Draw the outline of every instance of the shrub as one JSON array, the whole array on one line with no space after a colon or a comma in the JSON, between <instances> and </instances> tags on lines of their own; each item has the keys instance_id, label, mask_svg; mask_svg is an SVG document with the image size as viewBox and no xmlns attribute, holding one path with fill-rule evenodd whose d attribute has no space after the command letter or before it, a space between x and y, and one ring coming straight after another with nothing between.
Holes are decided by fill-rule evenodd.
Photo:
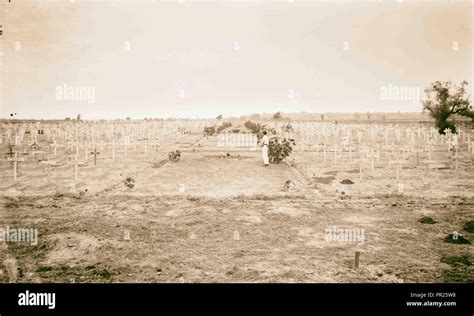
<instances>
[{"instance_id":1,"label":"shrub","mask_svg":"<svg viewBox=\"0 0 474 316\"><path fill-rule=\"evenodd\" d=\"M168 157L169 161L173 162L177 162L179 161L181 156L181 152L178 150L174 151L173 151L168 154Z\"/></svg>"},{"instance_id":2,"label":"shrub","mask_svg":"<svg viewBox=\"0 0 474 316\"><path fill-rule=\"evenodd\" d=\"M294 131L292 126L291 124L287 124L282 126L282 131L285 133L289 133Z\"/></svg>"},{"instance_id":3,"label":"shrub","mask_svg":"<svg viewBox=\"0 0 474 316\"><path fill-rule=\"evenodd\" d=\"M216 131L214 126L210 126L212 127L204 127L204 135L209 136L211 136L215 134L215 130Z\"/></svg>"},{"instance_id":4,"label":"shrub","mask_svg":"<svg viewBox=\"0 0 474 316\"><path fill-rule=\"evenodd\" d=\"M473 264L472 263L469 257L465 255L461 255L463 256L443 256L440 261L444 263L448 264L452 266L463 265L469 266Z\"/></svg>"},{"instance_id":5,"label":"shrub","mask_svg":"<svg viewBox=\"0 0 474 316\"><path fill-rule=\"evenodd\" d=\"M126 189L133 189L135 182L135 180L131 177L127 177L127 178L123 180L124 185L128 188Z\"/></svg>"},{"instance_id":6,"label":"shrub","mask_svg":"<svg viewBox=\"0 0 474 316\"><path fill-rule=\"evenodd\" d=\"M464 230L471 233L474 233L474 221L469 221L467 222L466 222L464 226Z\"/></svg>"},{"instance_id":7,"label":"shrub","mask_svg":"<svg viewBox=\"0 0 474 316\"><path fill-rule=\"evenodd\" d=\"M274 163L276 164L280 163L287 157L291 154L292 150L292 146L296 145L294 139L283 139L283 141L280 141L278 137L274 136L270 138L269 149L269 159L270 163Z\"/></svg>"},{"instance_id":8,"label":"shrub","mask_svg":"<svg viewBox=\"0 0 474 316\"><path fill-rule=\"evenodd\" d=\"M342 179L344 180L340 181L341 184L348 185L354 184L354 182L352 180L348 179Z\"/></svg>"},{"instance_id":9,"label":"shrub","mask_svg":"<svg viewBox=\"0 0 474 316\"><path fill-rule=\"evenodd\" d=\"M204 129L204 135L208 136L212 136L213 135L218 134L227 128L231 127L232 125L233 124L229 122L225 122L221 124L220 123L212 126L206 127Z\"/></svg>"},{"instance_id":10,"label":"shrub","mask_svg":"<svg viewBox=\"0 0 474 316\"><path fill-rule=\"evenodd\" d=\"M248 129L254 134L256 134L258 141L260 141L263 136L263 131L267 131L267 134L270 135L276 135L276 130L273 128L268 127L267 125L263 125L258 123L250 122L252 121L248 121L243 125Z\"/></svg>"},{"instance_id":11,"label":"shrub","mask_svg":"<svg viewBox=\"0 0 474 316\"><path fill-rule=\"evenodd\" d=\"M223 131L223 130L232 126L232 123L228 122L224 122L223 124L218 127L217 126L216 133L217 134L218 134Z\"/></svg>"},{"instance_id":12,"label":"shrub","mask_svg":"<svg viewBox=\"0 0 474 316\"><path fill-rule=\"evenodd\" d=\"M433 219L430 217L425 217L427 216L420 218L419 221L420 223L425 224L436 224L437 222Z\"/></svg>"}]
</instances>

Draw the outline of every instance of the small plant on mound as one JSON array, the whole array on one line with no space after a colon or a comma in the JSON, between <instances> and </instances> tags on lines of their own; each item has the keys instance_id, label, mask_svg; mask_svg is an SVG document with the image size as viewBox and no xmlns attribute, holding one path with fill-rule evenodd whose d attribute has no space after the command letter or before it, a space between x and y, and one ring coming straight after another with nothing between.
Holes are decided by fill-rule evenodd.
<instances>
[{"instance_id":1,"label":"small plant on mound","mask_svg":"<svg viewBox=\"0 0 474 316\"><path fill-rule=\"evenodd\" d=\"M466 222L464 226L464 230L470 233L474 233L474 221L469 221L467 222Z\"/></svg>"},{"instance_id":2,"label":"small plant on mound","mask_svg":"<svg viewBox=\"0 0 474 316\"><path fill-rule=\"evenodd\" d=\"M124 179L123 182L127 189L133 189L135 184L135 180L131 177L128 177Z\"/></svg>"},{"instance_id":3,"label":"small plant on mound","mask_svg":"<svg viewBox=\"0 0 474 316\"><path fill-rule=\"evenodd\" d=\"M169 161L174 162L178 162L180 160L181 156L181 152L178 150L174 151L173 151L168 154L168 157Z\"/></svg>"},{"instance_id":4,"label":"small plant on mound","mask_svg":"<svg viewBox=\"0 0 474 316\"><path fill-rule=\"evenodd\" d=\"M433 219L430 217L425 217L427 216L420 218L419 221L420 223L425 224L436 224L437 222Z\"/></svg>"},{"instance_id":5,"label":"small plant on mound","mask_svg":"<svg viewBox=\"0 0 474 316\"><path fill-rule=\"evenodd\" d=\"M456 234L449 234L444 238L444 242L448 243L457 244L471 244L471 242L463 237L463 236Z\"/></svg>"},{"instance_id":6,"label":"small plant on mound","mask_svg":"<svg viewBox=\"0 0 474 316\"><path fill-rule=\"evenodd\" d=\"M286 138L281 141L278 139L279 138L275 136L270 139L269 145L269 149L268 154L270 163L274 163L276 164L280 163L287 157L291 154L293 148L291 147L296 145L295 141L293 139L289 139L287 140Z\"/></svg>"},{"instance_id":7,"label":"small plant on mound","mask_svg":"<svg viewBox=\"0 0 474 316\"><path fill-rule=\"evenodd\" d=\"M352 180L348 179L344 179L339 183L347 185L354 184L354 182Z\"/></svg>"}]
</instances>

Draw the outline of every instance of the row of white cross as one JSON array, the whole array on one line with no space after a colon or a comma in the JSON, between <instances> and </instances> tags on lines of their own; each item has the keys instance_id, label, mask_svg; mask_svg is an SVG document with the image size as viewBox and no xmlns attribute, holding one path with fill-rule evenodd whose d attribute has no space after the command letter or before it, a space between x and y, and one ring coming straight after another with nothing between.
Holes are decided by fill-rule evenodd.
<instances>
[{"instance_id":1,"label":"row of white cross","mask_svg":"<svg viewBox=\"0 0 474 316\"><path fill-rule=\"evenodd\" d=\"M361 170L369 158L371 170L375 170L375 161L379 161L383 153L385 158L391 155L397 158L389 160L389 164L401 166L411 153L415 153L418 166L419 153L427 152L430 161L432 157L432 152L438 147L444 145L447 151L452 151L457 165L458 151L465 147L470 154L474 154L474 144L470 139L469 131L461 129L458 134L452 134L447 130L445 135L441 135L432 127L384 125L330 124L312 123L292 124L293 132L286 133L282 132L283 123L274 123L273 127L282 135L291 138L296 134L299 148L304 151L313 151L316 157L322 156L325 162L328 155L333 154L334 164L344 159L346 153L350 162L355 155L360 162ZM156 152L161 141L176 141L189 134L201 134L204 126L212 125L210 121L182 121L178 122L154 121L141 124L125 124L121 123L93 124L72 123L68 124L47 124L3 125L2 142L8 141L20 146L25 142L36 145L39 138L49 140L50 152L57 157L57 148L64 148L69 155L69 163L75 165L74 177L77 181L78 166L85 164L88 160L90 154L94 155L94 165L99 154L105 155L104 147L110 153L112 161L116 159L117 149L126 156L131 146L135 152L138 145L143 147L143 152L146 157L150 148L154 148ZM16 153L7 159L13 163L14 169L14 179L16 182L18 163L25 160ZM83 162L79 160L79 153L83 150L85 158ZM41 151L32 150L34 156ZM54 165L53 161L45 164Z\"/></svg>"}]
</instances>

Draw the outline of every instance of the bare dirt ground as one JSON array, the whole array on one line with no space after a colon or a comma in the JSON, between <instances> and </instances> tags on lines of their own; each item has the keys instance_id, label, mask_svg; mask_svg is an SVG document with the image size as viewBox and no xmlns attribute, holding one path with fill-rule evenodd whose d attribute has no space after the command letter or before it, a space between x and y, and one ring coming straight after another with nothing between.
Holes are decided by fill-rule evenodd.
<instances>
[{"instance_id":1,"label":"bare dirt ground","mask_svg":"<svg viewBox=\"0 0 474 316\"><path fill-rule=\"evenodd\" d=\"M79 167L79 181L73 181L73 166L68 164L67 156L58 153L58 166L44 168L37 162L30 160L19 165L19 181L13 183L11 163L0 162L0 222L2 226L38 228L40 242L35 246L25 243L0 243L0 282L433 282L474 282L473 244L452 244L444 241L446 235L457 232L472 243L474 234L463 230L465 223L473 220L474 201L473 156L466 153L456 171L449 163L438 170L422 165L414 166L409 160L402 171L403 193L398 193L395 171L382 157L373 171L367 171L360 177L357 164L346 161L335 164L328 158L326 162L315 153L295 151L290 162L263 168L259 152L232 153L229 158L221 153L187 149L178 163L166 162L168 151L150 152L145 156L138 150L125 153L117 152L117 159L113 162L105 149L98 158L96 167L90 155L86 166ZM365 243L325 241L325 230L333 226L359 228L365 231ZM283 184L288 178L296 182L297 192L283 192ZM135 178L135 187L129 191L121 181L126 175ZM436 224L424 224L418 221L427 215L435 220ZM354 255L357 250L361 252L359 268L354 267ZM353 184L341 185L342 179L351 179ZM75 193L69 191L70 183L75 183Z\"/></svg>"}]
</instances>

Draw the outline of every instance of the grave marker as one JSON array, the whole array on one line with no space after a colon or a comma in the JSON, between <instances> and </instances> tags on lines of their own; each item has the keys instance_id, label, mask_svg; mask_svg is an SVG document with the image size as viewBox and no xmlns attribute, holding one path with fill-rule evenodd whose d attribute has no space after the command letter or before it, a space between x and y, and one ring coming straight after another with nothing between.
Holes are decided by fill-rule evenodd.
<instances>
[{"instance_id":1,"label":"grave marker","mask_svg":"<svg viewBox=\"0 0 474 316\"><path fill-rule=\"evenodd\" d=\"M18 154L16 151L14 154L14 158L7 158L7 161L9 161L13 162L13 171L14 181L17 181L18 163L18 162L22 162L25 161L25 158L18 158Z\"/></svg>"}]
</instances>

